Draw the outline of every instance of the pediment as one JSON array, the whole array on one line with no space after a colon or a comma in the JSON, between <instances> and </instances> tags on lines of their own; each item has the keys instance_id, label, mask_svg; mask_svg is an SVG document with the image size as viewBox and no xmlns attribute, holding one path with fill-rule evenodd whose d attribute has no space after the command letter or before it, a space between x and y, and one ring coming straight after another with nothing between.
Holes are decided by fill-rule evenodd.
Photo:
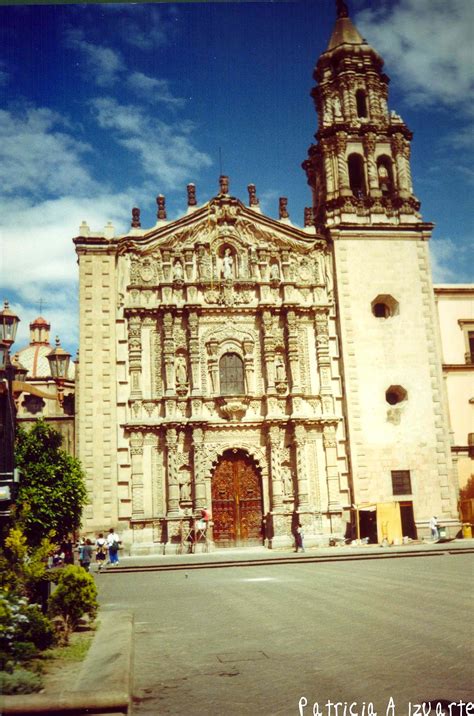
<instances>
[{"instance_id":1,"label":"pediment","mask_svg":"<svg viewBox=\"0 0 474 716\"><path fill-rule=\"evenodd\" d=\"M236 198L224 196L219 196L175 222L161 222L149 231L135 236L133 232L119 240L118 250L120 254L131 252L143 255L150 255L157 251L183 252L194 251L200 246L217 253L223 245L232 246L236 252L256 250L271 252L285 250L302 254L308 253L315 248L325 248L327 239L315 233L313 228L304 230L266 216L244 205Z\"/></svg>"}]
</instances>

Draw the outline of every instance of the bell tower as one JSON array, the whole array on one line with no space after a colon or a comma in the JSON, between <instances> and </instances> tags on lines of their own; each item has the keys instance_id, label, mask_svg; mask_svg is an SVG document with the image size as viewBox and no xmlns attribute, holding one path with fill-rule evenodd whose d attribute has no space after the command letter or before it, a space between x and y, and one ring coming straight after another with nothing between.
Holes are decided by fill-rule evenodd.
<instances>
[{"instance_id":1,"label":"bell tower","mask_svg":"<svg viewBox=\"0 0 474 716\"><path fill-rule=\"evenodd\" d=\"M352 22L346 3L339 0L337 4L337 19L327 48L317 62L313 75L317 83L312 92L318 118L317 144L311 146L304 166L313 194L314 215L318 223L331 226L347 222L368 225L383 223L395 225L422 221L418 212L420 204L413 193L410 165L410 143L413 135L397 113L389 112L387 103L389 78L383 71L383 61L377 52L368 45Z\"/></svg>"},{"instance_id":2,"label":"bell tower","mask_svg":"<svg viewBox=\"0 0 474 716\"><path fill-rule=\"evenodd\" d=\"M316 85L311 92L318 116L318 129L303 166L312 192L314 222L327 234L333 249L337 319L346 421L346 445L350 458L352 502L359 505L393 505L400 510L403 537L428 536L429 516L437 515L454 533L457 528L457 489L451 459L448 416L441 369L441 354L430 267L428 242L434 225L423 222L419 212L420 204L413 192L410 164L411 132L397 113L388 109L388 77L383 71L383 60L361 35L350 18L345 1L336 0L337 17L329 43L313 70ZM379 542L383 537L382 520L377 526Z\"/></svg>"}]
</instances>

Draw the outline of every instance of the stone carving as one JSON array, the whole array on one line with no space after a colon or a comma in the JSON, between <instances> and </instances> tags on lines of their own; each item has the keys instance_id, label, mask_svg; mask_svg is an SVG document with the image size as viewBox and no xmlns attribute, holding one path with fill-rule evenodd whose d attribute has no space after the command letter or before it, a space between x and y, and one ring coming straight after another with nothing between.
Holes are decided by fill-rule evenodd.
<instances>
[{"instance_id":1,"label":"stone carving","mask_svg":"<svg viewBox=\"0 0 474 716\"><path fill-rule=\"evenodd\" d=\"M221 194L228 194L229 192L229 180L228 176L222 175L219 177L220 193Z\"/></svg>"},{"instance_id":2,"label":"stone carving","mask_svg":"<svg viewBox=\"0 0 474 716\"><path fill-rule=\"evenodd\" d=\"M182 356L178 356L176 360L176 369L175 367L176 375L176 383L178 387L187 387L187 371L185 358Z\"/></svg>"},{"instance_id":3,"label":"stone carving","mask_svg":"<svg viewBox=\"0 0 474 716\"><path fill-rule=\"evenodd\" d=\"M140 214L140 209L136 207L132 209L132 216L131 227L133 228L137 228L141 227Z\"/></svg>"},{"instance_id":4,"label":"stone carving","mask_svg":"<svg viewBox=\"0 0 474 716\"><path fill-rule=\"evenodd\" d=\"M179 484L180 498L180 502L191 502L191 482L189 476L180 476Z\"/></svg>"},{"instance_id":5,"label":"stone carving","mask_svg":"<svg viewBox=\"0 0 474 716\"><path fill-rule=\"evenodd\" d=\"M257 206L259 205L259 201L256 195L256 188L254 184L249 184L248 187L249 201L249 205L252 206Z\"/></svg>"},{"instance_id":6,"label":"stone carving","mask_svg":"<svg viewBox=\"0 0 474 716\"><path fill-rule=\"evenodd\" d=\"M341 101L338 95L333 96L332 104L333 108L334 116L335 120L343 118L341 106Z\"/></svg>"},{"instance_id":7,"label":"stone carving","mask_svg":"<svg viewBox=\"0 0 474 716\"><path fill-rule=\"evenodd\" d=\"M163 195L159 195L156 197L157 209L157 219L160 220L166 220L167 216L165 204L165 198Z\"/></svg>"},{"instance_id":8,"label":"stone carving","mask_svg":"<svg viewBox=\"0 0 474 716\"><path fill-rule=\"evenodd\" d=\"M285 197L280 197L279 202L279 216L280 220L283 219L287 219L289 218L289 214L287 209L288 199Z\"/></svg>"},{"instance_id":9,"label":"stone carving","mask_svg":"<svg viewBox=\"0 0 474 716\"><path fill-rule=\"evenodd\" d=\"M280 279L280 271L279 264L275 261L270 264L270 280L273 281L279 281Z\"/></svg>"},{"instance_id":10,"label":"stone carving","mask_svg":"<svg viewBox=\"0 0 474 716\"><path fill-rule=\"evenodd\" d=\"M196 189L195 184L191 183L187 185L188 205L189 206L196 206L197 203L196 198Z\"/></svg>"},{"instance_id":11,"label":"stone carving","mask_svg":"<svg viewBox=\"0 0 474 716\"><path fill-rule=\"evenodd\" d=\"M232 279L234 275L234 262L232 254L230 248L226 248L224 254L222 261L222 265L221 276L226 280Z\"/></svg>"},{"instance_id":12,"label":"stone carving","mask_svg":"<svg viewBox=\"0 0 474 716\"><path fill-rule=\"evenodd\" d=\"M183 267L181 262L178 258L178 260L176 260L173 266L173 280L179 282L183 281Z\"/></svg>"}]
</instances>

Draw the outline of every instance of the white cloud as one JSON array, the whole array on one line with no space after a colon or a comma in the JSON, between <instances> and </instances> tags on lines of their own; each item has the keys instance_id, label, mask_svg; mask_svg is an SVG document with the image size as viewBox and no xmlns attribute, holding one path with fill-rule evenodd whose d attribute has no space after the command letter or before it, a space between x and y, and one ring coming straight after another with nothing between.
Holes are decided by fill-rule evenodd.
<instances>
[{"instance_id":1,"label":"white cloud","mask_svg":"<svg viewBox=\"0 0 474 716\"><path fill-rule=\"evenodd\" d=\"M439 104L449 107L454 106L469 113L472 107L471 100L474 81L474 66L472 60L472 30L474 19L474 3L470 0L401 0L396 3L382 3L373 8L363 10L355 16L355 21L359 29L373 47L384 57L391 72L403 82L406 98L411 104Z\"/></svg>"},{"instance_id":2,"label":"white cloud","mask_svg":"<svg viewBox=\"0 0 474 716\"><path fill-rule=\"evenodd\" d=\"M79 141L64 129L68 129L68 120L50 109L29 107L19 111L0 110L0 185L3 193L11 193L25 190L35 195L60 192L65 193L72 190L81 192L90 190L95 186L86 168L82 165L83 157L90 149L89 144Z\"/></svg>"},{"instance_id":3,"label":"white cloud","mask_svg":"<svg viewBox=\"0 0 474 716\"><path fill-rule=\"evenodd\" d=\"M433 283L457 283L461 282L472 283L472 265L474 265L474 253L469 240L464 241L460 239L455 241L450 238L435 238L430 241L430 250L432 269Z\"/></svg>"},{"instance_id":4,"label":"white cloud","mask_svg":"<svg viewBox=\"0 0 474 716\"><path fill-rule=\"evenodd\" d=\"M105 87L115 84L120 78L121 73L126 69L120 53L108 47L90 42L85 39L84 32L77 28L69 30L66 34L66 44L70 47L82 53L86 62L88 75L92 75L92 78L98 86Z\"/></svg>"},{"instance_id":5,"label":"white cloud","mask_svg":"<svg viewBox=\"0 0 474 716\"><path fill-rule=\"evenodd\" d=\"M129 88L137 94L142 96L147 99L150 103L162 103L172 108L178 109L184 106L186 100L173 96L170 90L169 83L167 80L150 77L140 72L133 72L127 79L127 84Z\"/></svg>"},{"instance_id":6,"label":"white cloud","mask_svg":"<svg viewBox=\"0 0 474 716\"><path fill-rule=\"evenodd\" d=\"M188 178L190 174L212 164L208 155L198 150L193 144L189 136L194 126L189 122L185 121L168 124L155 116L151 118L134 105L120 105L114 98L102 97L92 101L91 105L99 126L112 132L117 143L126 148L140 160L142 171L160 181L164 188L175 186Z\"/></svg>"}]
</instances>

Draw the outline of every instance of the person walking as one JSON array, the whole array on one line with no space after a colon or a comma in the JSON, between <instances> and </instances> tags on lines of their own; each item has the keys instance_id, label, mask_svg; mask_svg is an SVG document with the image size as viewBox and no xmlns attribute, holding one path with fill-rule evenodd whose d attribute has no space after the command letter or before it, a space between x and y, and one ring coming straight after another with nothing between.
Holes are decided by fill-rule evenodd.
<instances>
[{"instance_id":1,"label":"person walking","mask_svg":"<svg viewBox=\"0 0 474 716\"><path fill-rule=\"evenodd\" d=\"M87 538L84 543L81 547L80 556L80 564L85 570L85 571L89 572L90 564L92 560L93 554L93 548L91 540Z\"/></svg>"},{"instance_id":2,"label":"person walking","mask_svg":"<svg viewBox=\"0 0 474 716\"><path fill-rule=\"evenodd\" d=\"M301 523L298 523L298 525L296 529L296 547L295 552L298 552L300 548L302 552L305 552L304 545L304 532Z\"/></svg>"},{"instance_id":3,"label":"person walking","mask_svg":"<svg viewBox=\"0 0 474 716\"><path fill-rule=\"evenodd\" d=\"M96 540L96 560L98 564L98 570L100 571L103 566L107 556L107 542L103 535L104 534L100 532Z\"/></svg>"},{"instance_id":4,"label":"person walking","mask_svg":"<svg viewBox=\"0 0 474 716\"><path fill-rule=\"evenodd\" d=\"M109 533L107 536L107 544L109 555L109 562L111 566L113 566L119 563L118 554L120 540L119 536L115 533L113 528L110 528Z\"/></svg>"},{"instance_id":5,"label":"person walking","mask_svg":"<svg viewBox=\"0 0 474 716\"><path fill-rule=\"evenodd\" d=\"M433 540L437 541L439 538L439 530L438 521L436 516L432 516L430 520L430 525L431 533Z\"/></svg>"}]
</instances>

